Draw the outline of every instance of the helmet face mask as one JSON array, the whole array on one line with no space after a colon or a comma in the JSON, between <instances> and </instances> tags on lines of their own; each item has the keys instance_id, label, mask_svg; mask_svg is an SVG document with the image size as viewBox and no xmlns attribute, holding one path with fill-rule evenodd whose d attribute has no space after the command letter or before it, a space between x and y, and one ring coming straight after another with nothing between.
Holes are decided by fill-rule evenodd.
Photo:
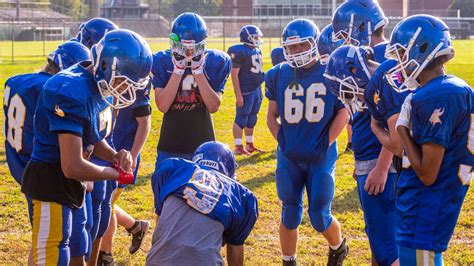
<instances>
[{"instance_id":1,"label":"helmet face mask","mask_svg":"<svg viewBox=\"0 0 474 266\"><path fill-rule=\"evenodd\" d=\"M135 82L126 76L121 74L116 71L117 58L114 56L112 66L111 76L108 82L104 79L98 80L97 83L100 93L104 100L107 104L115 109L121 109L127 107L131 105L135 102L136 98L136 90L141 90L145 89L148 84L149 80L148 76L142 79L137 82ZM96 67L94 65L94 70Z\"/></svg>"},{"instance_id":2,"label":"helmet face mask","mask_svg":"<svg viewBox=\"0 0 474 266\"><path fill-rule=\"evenodd\" d=\"M182 40L177 42L171 39L170 44L172 53L176 61L182 68L191 67L191 68L198 67L202 62L206 48L206 44L205 40L199 43L195 43L194 40Z\"/></svg>"},{"instance_id":3,"label":"helmet face mask","mask_svg":"<svg viewBox=\"0 0 474 266\"><path fill-rule=\"evenodd\" d=\"M317 43L315 39L311 37L301 38L298 36L292 36L286 39L288 40L282 42L283 51L285 58L292 67L300 68L305 66L314 61L319 59L319 55L317 47ZM298 45L304 45L308 47L305 51L293 53L291 46L295 46Z\"/></svg>"}]
</instances>

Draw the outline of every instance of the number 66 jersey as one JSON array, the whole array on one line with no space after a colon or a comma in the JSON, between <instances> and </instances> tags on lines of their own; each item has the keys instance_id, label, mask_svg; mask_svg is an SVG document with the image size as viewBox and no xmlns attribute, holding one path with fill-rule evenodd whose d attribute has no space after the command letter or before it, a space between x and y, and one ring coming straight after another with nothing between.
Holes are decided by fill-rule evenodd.
<instances>
[{"instance_id":1,"label":"number 66 jersey","mask_svg":"<svg viewBox=\"0 0 474 266\"><path fill-rule=\"evenodd\" d=\"M326 68L318 62L309 69L293 68L286 63L279 64L270 69L265 75L266 97L271 101L276 101L281 122L281 127L278 133L278 143L280 148L284 155L293 160L312 161L318 161L324 157L329 145L329 130L332 120L339 110L344 108L343 103L335 96L326 89L323 74Z\"/></svg>"}]
</instances>

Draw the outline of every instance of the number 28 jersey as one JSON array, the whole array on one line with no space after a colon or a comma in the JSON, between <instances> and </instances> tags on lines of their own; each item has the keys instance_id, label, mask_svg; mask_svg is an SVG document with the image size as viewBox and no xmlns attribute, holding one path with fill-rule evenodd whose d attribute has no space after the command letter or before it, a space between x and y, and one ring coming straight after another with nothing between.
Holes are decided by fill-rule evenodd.
<instances>
[{"instance_id":1,"label":"number 28 jersey","mask_svg":"<svg viewBox=\"0 0 474 266\"><path fill-rule=\"evenodd\" d=\"M318 62L308 70L291 68L288 63L283 63L275 66L268 71L265 76L266 96L270 101L276 101L278 109L278 113L281 120L281 127L278 133L278 143L283 153L288 157L295 160L312 161L320 160L324 157L329 145L329 129L332 121L338 111L345 107L339 99L327 90L323 75L325 67Z\"/></svg>"},{"instance_id":2,"label":"number 28 jersey","mask_svg":"<svg viewBox=\"0 0 474 266\"><path fill-rule=\"evenodd\" d=\"M4 92L4 107L5 122L4 127L5 147L7 162L12 175L17 182L21 184L24 167L30 158L33 147L33 119L37 103L38 97L44 85L51 75L42 71L37 73L25 74L12 77L6 81Z\"/></svg>"}]
</instances>

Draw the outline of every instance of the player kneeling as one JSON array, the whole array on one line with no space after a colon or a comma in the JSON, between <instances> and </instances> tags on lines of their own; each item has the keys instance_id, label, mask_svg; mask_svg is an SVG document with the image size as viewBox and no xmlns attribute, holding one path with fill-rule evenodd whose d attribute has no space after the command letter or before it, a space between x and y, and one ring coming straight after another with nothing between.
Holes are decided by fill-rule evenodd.
<instances>
[{"instance_id":1,"label":"player kneeling","mask_svg":"<svg viewBox=\"0 0 474 266\"><path fill-rule=\"evenodd\" d=\"M236 162L231 150L224 144L217 142L206 142L197 148L193 157L194 162L177 158L170 158L163 161L157 170L157 178L152 180L152 188L154 193L155 211L157 215L157 226L153 235L152 246L147 257L147 265L224 265L220 251L223 244L227 244L227 261L229 265L243 265L244 243L257 220L258 214L257 200L254 194L235 180L235 174Z\"/></svg>"}]
</instances>

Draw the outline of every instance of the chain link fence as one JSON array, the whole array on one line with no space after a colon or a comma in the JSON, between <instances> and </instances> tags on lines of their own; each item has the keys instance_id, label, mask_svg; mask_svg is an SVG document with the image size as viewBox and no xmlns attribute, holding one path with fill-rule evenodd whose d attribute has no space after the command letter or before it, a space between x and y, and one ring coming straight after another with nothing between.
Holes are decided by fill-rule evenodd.
<instances>
[{"instance_id":1,"label":"chain link fence","mask_svg":"<svg viewBox=\"0 0 474 266\"><path fill-rule=\"evenodd\" d=\"M81 21L73 21L62 19L55 19L49 18L19 21L13 20L0 20L0 58L3 62L14 61L27 61L46 55L60 43L76 36ZM272 49L280 45L281 33L288 22L297 17L305 17L312 20L321 28L331 22L331 16L311 16L226 16L204 16L208 29L208 42L212 48L225 50L231 45L239 41L239 33L242 26L249 24L254 24L261 28L264 35L265 48ZM112 19L117 25L137 32L149 40L153 50L167 48L168 39L166 38L170 31L170 22L162 18L132 19ZM452 37L459 39L467 39L474 34L474 18L445 17L444 20L450 28ZM403 17L389 17L390 22L385 31L387 39L394 27Z\"/></svg>"}]
</instances>

